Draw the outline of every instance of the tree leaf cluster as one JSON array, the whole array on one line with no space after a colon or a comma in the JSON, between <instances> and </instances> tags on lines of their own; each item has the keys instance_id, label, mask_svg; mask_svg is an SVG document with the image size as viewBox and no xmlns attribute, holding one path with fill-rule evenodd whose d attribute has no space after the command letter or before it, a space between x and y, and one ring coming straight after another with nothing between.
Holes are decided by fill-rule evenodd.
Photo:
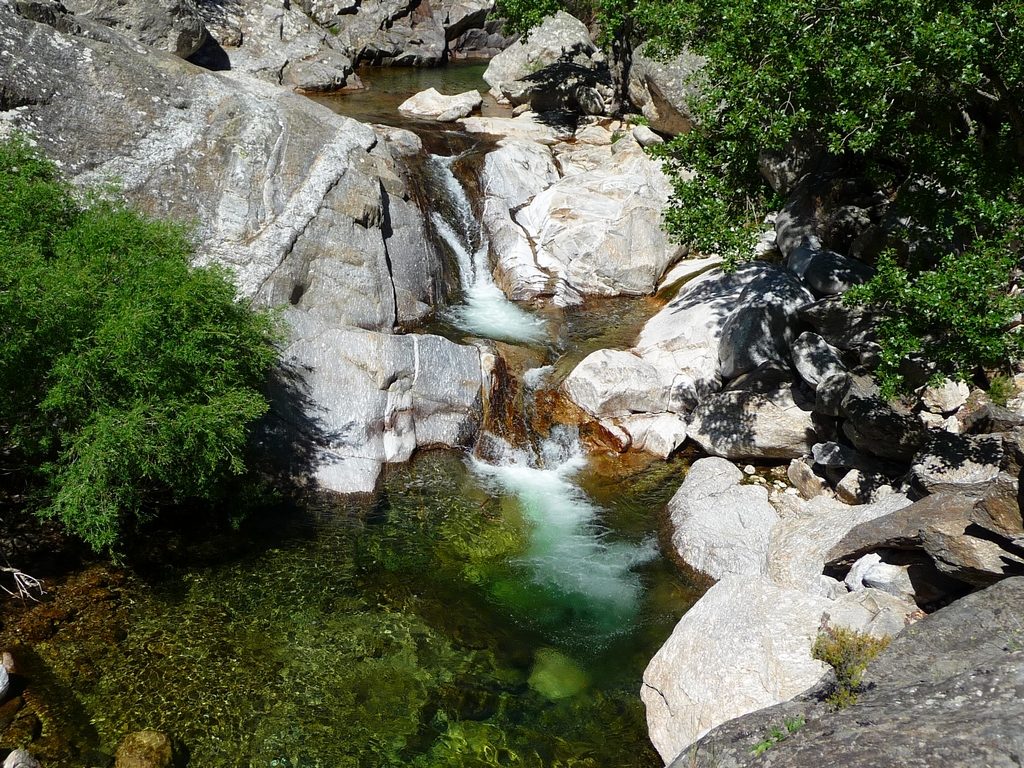
<instances>
[{"instance_id":1,"label":"tree leaf cluster","mask_svg":"<svg viewBox=\"0 0 1024 768\"><path fill-rule=\"evenodd\" d=\"M127 525L184 505L220 500L230 479L244 474L249 427L269 407L261 389L275 358L276 320L239 299L224 270L190 267L193 248L183 226L146 217L126 206L96 198L84 200L23 137L0 143L0 368L0 449L8 474L23 479L41 515L55 518L98 550L113 548Z\"/></svg>"}]
</instances>

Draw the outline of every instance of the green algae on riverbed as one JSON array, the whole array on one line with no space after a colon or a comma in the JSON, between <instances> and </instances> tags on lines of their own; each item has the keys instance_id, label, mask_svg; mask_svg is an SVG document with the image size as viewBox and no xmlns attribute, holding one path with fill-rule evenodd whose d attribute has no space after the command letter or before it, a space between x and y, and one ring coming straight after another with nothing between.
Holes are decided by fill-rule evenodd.
<instances>
[{"instance_id":1,"label":"green algae on riverbed","mask_svg":"<svg viewBox=\"0 0 1024 768\"><path fill-rule=\"evenodd\" d=\"M521 561L529 546L529 525L514 497L485 493L455 454L431 453L404 467L390 468L381 500L368 510L326 506L310 512L302 525L283 522L253 543L250 554L218 564L127 579L116 597L124 631L102 636L73 631L75 614L52 637L33 646L61 695L73 695L93 724L75 734L80 754L98 748L109 755L125 733L143 728L164 729L187 748L192 766L340 767L345 766L657 766L658 758L648 744L638 689L643 666L696 594L660 559L638 569L646 590L629 625L606 631L591 623L574 596L537 588ZM637 542L651 534L660 506L638 510L626 484L605 520L623 540ZM643 489L643 502L662 503L679 479L674 475L656 492Z\"/></svg>"}]
</instances>

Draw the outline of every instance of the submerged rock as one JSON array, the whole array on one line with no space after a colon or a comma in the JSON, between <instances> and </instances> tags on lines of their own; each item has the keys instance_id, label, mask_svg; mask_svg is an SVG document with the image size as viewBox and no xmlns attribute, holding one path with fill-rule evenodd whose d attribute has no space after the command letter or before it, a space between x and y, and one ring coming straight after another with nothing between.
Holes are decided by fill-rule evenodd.
<instances>
[{"instance_id":1,"label":"submerged rock","mask_svg":"<svg viewBox=\"0 0 1024 768\"><path fill-rule=\"evenodd\" d=\"M171 741L167 735L161 732L153 730L145 730L132 733L125 737L118 748L115 757L114 768L170 768L173 764L173 753Z\"/></svg>"},{"instance_id":2,"label":"submerged rock","mask_svg":"<svg viewBox=\"0 0 1024 768\"><path fill-rule=\"evenodd\" d=\"M549 648L540 648L535 655L534 666L528 680L528 685L550 701L556 701L577 695L587 687L588 681L586 674L572 659L557 650Z\"/></svg>"}]
</instances>

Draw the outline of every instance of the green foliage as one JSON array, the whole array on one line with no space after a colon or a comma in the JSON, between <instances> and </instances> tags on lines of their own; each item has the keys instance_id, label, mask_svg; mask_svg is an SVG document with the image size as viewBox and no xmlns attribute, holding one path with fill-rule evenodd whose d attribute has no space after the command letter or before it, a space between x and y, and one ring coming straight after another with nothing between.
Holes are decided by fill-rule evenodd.
<instances>
[{"instance_id":1,"label":"green foliage","mask_svg":"<svg viewBox=\"0 0 1024 768\"><path fill-rule=\"evenodd\" d=\"M1016 394L1016 387L1012 379L1004 375L995 375L990 379L988 393L989 397L994 404L1002 407L1006 406L1009 399Z\"/></svg>"},{"instance_id":2,"label":"green foliage","mask_svg":"<svg viewBox=\"0 0 1024 768\"><path fill-rule=\"evenodd\" d=\"M859 692L863 673L870 662L889 645L891 637L877 638L867 634L843 628L826 626L820 632L812 648L812 657L822 661L834 668L837 680L836 687L827 700L834 709L841 709L855 703Z\"/></svg>"},{"instance_id":3,"label":"green foliage","mask_svg":"<svg viewBox=\"0 0 1024 768\"><path fill-rule=\"evenodd\" d=\"M236 300L234 289L222 270L189 268L192 247L182 227L152 219L108 201L79 202L51 164L19 138L0 144L0 232L5 252L0 268L0 417L6 454L20 458L22 471L32 476L41 514L56 518L98 550L113 547L128 520L149 518L165 507L218 498L228 478L242 474L249 425L268 408L260 389L275 357L273 317Z\"/></svg>"},{"instance_id":4,"label":"green foliage","mask_svg":"<svg viewBox=\"0 0 1024 768\"><path fill-rule=\"evenodd\" d=\"M767 736L755 745L751 752L754 756L758 756L780 743L799 730L805 725L805 718L802 716L791 718L787 718L784 722L785 730L777 726L773 726L770 730Z\"/></svg>"},{"instance_id":5,"label":"green foliage","mask_svg":"<svg viewBox=\"0 0 1024 768\"><path fill-rule=\"evenodd\" d=\"M1006 291L1018 262L1007 244L978 240L962 253L946 255L934 269L926 269L913 276L889 253L879 259L877 276L871 281L848 292L846 300L870 304L883 313L878 332L882 362L877 371L885 395L892 397L904 385L899 370L900 360L910 352L921 352L945 372L961 378L968 378L977 366L992 368L1003 366L1022 352L1022 337L1014 328L1016 316L1024 310L1024 297Z\"/></svg>"}]
</instances>

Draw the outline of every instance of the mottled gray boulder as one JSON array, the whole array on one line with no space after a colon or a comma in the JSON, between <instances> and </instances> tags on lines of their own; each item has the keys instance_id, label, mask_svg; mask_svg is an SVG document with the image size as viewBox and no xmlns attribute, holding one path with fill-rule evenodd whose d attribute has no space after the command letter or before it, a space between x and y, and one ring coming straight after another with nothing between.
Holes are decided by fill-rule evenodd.
<instances>
[{"instance_id":1,"label":"mottled gray boulder","mask_svg":"<svg viewBox=\"0 0 1024 768\"><path fill-rule=\"evenodd\" d=\"M813 696L806 696L736 719L714 730L673 762L671 768L741 768L761 765L769 768L878 767L934 768L939 766L1011 768L1020 764L1019 756L1024 752L1024 732L1018 725L1024 714L1024 652L1020 647L1020 628L1024 622L1024 579L1008 579L981 592L967 596L904 630L868 668L856 704L834 713ZM771 735L773 727L788 735L761 755L753 754L754 747Z\"/></svg>"},{"instance_id":2,"label":"mottled gray boulder","mask_svg":"<svg viewBox=\"0 0 1024 768\"><path fill-rule=\"evenodd\" d=\"M608 113L613 103L614 93L610 70L605 64L584 60L585 64L572 61L560 61L550 64L503 87L503 93L512 105L529 105L530 109L539 113L554 111L575 113L585 115L600 115Z\"/></svg>"},{"instance_id":3,"label":"mottled gray boulder","mask_svg":"<svg viewBox=\"0 0 1024 768\"><path fill-rule=\"evenodd\" d=\"M874 328L879 317L861 307L847 305L840 297L829 297L799 309L799 318L809 325L832 346L842 350L856 349L866 342L874 341L875 337Z\"/></svg>"},{"instance_id":4,"label":"mottled gray boulder","mask_svg":"<svg viewBox=\"0 0 1024 768\"><path fill-rule=\"evenodd\" d=\"M814 444L821 441L827 434L827 427L816 419L809 402L805 400L794 384L783 385L765 392L748 389L736 389L710 395L702 400L692 413L688 434L707 453L732 459L755 459L759 458L790 459L808 454Z\"/></svg>"},{"instance_id":5,"label":"mottled gray boulder","mask_svg":"<svg viewBox=\"0 0 1024 768\"><path fill-rule=\"evenodd\" d=\"M767 573L767 555L770 534L779 517L768 500L767 490L759 485L743 484L744 474L733 464L725 459L709 457L698 460L691 466L683 483L667 505L672 527L672 542L681 559L695 569L718 580L728 575L759 576Z\"/></svg>"},{"instance_id":6,"label":"mottled gray boulder","mask_svg":"<svg viewBox=\"0 0 1024 768\"><path fill-rule=\"evenodd\" d=\"M868 281L874 275L874 270L864 263L833 251L804 246L793 250L788 256L788 268L805 282L818 297L832 296L844 293L852 287Z\"/></svg>"},{"instance_id":7,"label":"mottled gray boulder","mask_svg":"<svg viewBox=\"0 0 1024 768\"><path fill-rule=\"evenodd\" d=\"M659 383L658 373L653 366L642 358L630 352L613 350L598 350L588 356L576 366L563 383L563 389L568 398L596 418L620 417L639 412L654 413L665 411L669 407L668 392Z\"/></svg>"},{"instance_id":8,"label":"mottled gray boulder","mask_svg":"<svg viewBox=\"0 0 1024 768\"><path fill-rule=\"evenodd\" d=\"M141 43L173 54L182 58L187 58L199 50L208 37L206 27L194 0L172 0L166 3L153 0L69 0L63 4L71 12L120 31Z\"/></svg>"},{"instance_id":9,"label":"mottled gray boulder","mask_svg":"<svg viewBox=\"0 0 1024 768\"><path fill-rule=\"evenodd\" d=\"M598 51L591 39L586 27L581 21L563 11L559 11L492 59L482 78L491 86L491 94L500 99L507 99L515 82L547 66L559 61L573 61L581 63L591 60Z\"/></svg>"},{"instance_id":10,"label":"mottled gray boulder","mask_svg":"<svg viewBox=\"0 0 1024 768\"><path fill-rule=\"evenodd\" d=\"M983 532L977 537L971 518L977 499L969 495L944 493L929 496L893 513L871 519L852 528L824 555L828 569L841 569L849 566L865 554L882 550L906 550L926 553L940 572L971 585L986 586L1008 576L1024 573L1024 561L1011 545L1005 549L997 538Z\"/></svg>"},{"instance_id":11,"label":"mottled gray boulder","mask_svg":"<svg viewBox=\"0 0 1024 768\"><path fill-rule=\"evenodd\" d=\"M800 308L815 301L813 295L787 272L781 268L771 267L747 286L739 298L738 305L724 325L719 350L721 376L728 380L753 370L764 363L781 363L789 359L789 344L793 339L797 313Z\"/></svg>"},{"instance_id":12,"label":"mottled gray boulder","mask_svg":"<svg viewBox=\"0 0 1024 768\"><path fill-rule=\"evenodd\" d=\"M922 403L927 410L936 414L949 414L954 412L967 402L970 392L968 385L962 381L954 381L947 378L939 385L926 387L921 394Z\"/></svg>"},{"instance_id":13,"label":"mottled gray boulder","mask_svg":"<svg viewBox=\"0 0 1024 768\"><path fill-rule=\"evenodd\" d=\"M914 478L928 493L953 492L982 492L999 473L1003 457L1003 443L999 436L992 435L970 436L953 434L940 430L930 431L922 448L915 458L911 470Z\"/></svg>"},{"instance_id":14,"label":"mottled gray boulder","mask_svg":"<svg viewBox=\"0 0 1024 768\"><path fill-rule=\"evenodd\" d=\"M970 516L972 522L993 533L1009 540L1024 543L1024 519L1021 512L1019 481L1015 476L1002 471L994 481L987 486L981 499L976 503Z\"/></svg>"},{"instance_id":15,"label":"mottled gray boulder","mask_svg":"<svg viewBox=\"0 0 1024 768\"><path fill-rule=\"evenodd\" d=\"M643 43L634 50L627 84L629 100L641 111L653 130L673 135L690 131L695 118L690 106L700 94L704 85L700 75L706 62L703 57L684 51L666 60L657 59L649 55L649 44Z\"/></svg>"},{"instance_id":16,"label":"mottled gray boulder","mask_svg":"<svg viewBox=\"0 0 1024 768\"><path fill-rule=\"evenodd\" d=\"M849 388L843 397L838 410L844 418L843 431L852 444L860 450L883 458L897 460L909 460L915 455L924 442L926 431L917 417L891 403L881 396L875 384L870 380L863 377L853 377Z\"/></svg>"},{"instance_id":17,"label":"mottled gray boulder","mask_svg":"<svg viewBox=\"0 0 1024 768\"><path fill-rule=\"evenodd\" d=\"M828 343L819 335L809 332L804 332L790 344L790 352L795 368L805 382L814 389L826 378L846 371L837 349Z\"/></svg>"},{"instance_id":18,"label":"mottled gray boulder","mask_svg":"<svg viewBox=\"0 0 1024 768\"><path fill-rule=\"evenodd\" d=\"M770 578L779 585L835 598L835 586L844 593L846 588L822 576L838 543L848 540L861 526L868 526L871 521L885 518L909 506L911 502L902 494L892 494L870 504L850 506L824 494L807 501L784 493L776 502L781 519L772 532L768 557Z\"/></svg>"},{"instance_id":19,"label":"mottled gray boulder","mask_svg":"<svg viewBox=\"0 0 1024 768\"><path fill-rule=\"evenodd\" d=\"M558 169L550 148L532 141L519 139L504 139L497 148L486 155L481 176L481 187L486 198L500 198L511 210L521 206L559 180Z\"/></svg>"},{"instance_id":20,"label":"mottled gray boulder","mask_svg":"<svg viewBox=\"0 0 1024 768\"><path fill-rule=\"evenodd\" d=\"M670 240L662 227L664 208L672 189L659 161L650 158L630 137L617 142L625 146L592 170L563 178L539 194L514 216L534 244L536 264L554 278L556 301L565 304L576 303L584 295L641 295L653 292L665 270L680 255L681 247Z\"/></svg>"}]
</instances>

